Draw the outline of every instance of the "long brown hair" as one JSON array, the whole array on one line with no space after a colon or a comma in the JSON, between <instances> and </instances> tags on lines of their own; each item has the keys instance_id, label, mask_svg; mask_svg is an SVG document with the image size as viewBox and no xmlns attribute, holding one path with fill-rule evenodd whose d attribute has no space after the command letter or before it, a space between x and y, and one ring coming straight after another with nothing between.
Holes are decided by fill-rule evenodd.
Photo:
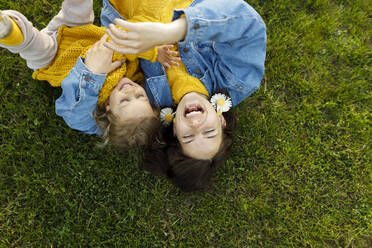
<instances>
[{"instance_id":1,"label":"long brown hair","mask_svg":"<svg viewBox=\"0 0 372 248\"><path fill-rule=\"evenodd\" d=\"M223 128L223 133L222 142L219 150L215 156L211 159L205 160L194 159L183 154L182 149L177 138L173 136L173 125L170 126L161 130L161 136L164 143L156 148L145 150L142 155L142 160L141 167L144 169L149 171L154 174L163 175L167 176L173 183L183 191L198 191L206 189L210 183L210 179L218 168L222 166L227 159L228 155L233 143L233 135L236 128L235 118L231 109L230 111L223 113L226 123L226 127Z\"/></svg>"}]
</instances>

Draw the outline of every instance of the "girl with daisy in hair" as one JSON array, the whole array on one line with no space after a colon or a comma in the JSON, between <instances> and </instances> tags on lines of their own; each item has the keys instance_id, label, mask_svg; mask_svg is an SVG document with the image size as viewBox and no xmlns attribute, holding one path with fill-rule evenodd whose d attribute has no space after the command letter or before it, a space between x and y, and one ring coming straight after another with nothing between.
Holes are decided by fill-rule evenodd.
<instances>
[{"instance_id":1,"label":"girl with daisy in hair","mask_svg":"<svg viewBox=\"0 0 372 248\"><path fill-rule=\"evenodd\" d=\"M141 1L129 0L103 0L103 7L101 13L101 24L108 28L106 32L111 40L103 44L118 53L125 54L138 54L159 45L174 44L169 54L179 56L178 66L148 61L140 59L140 65L145 77L144 89L148 100L163 109L160 114L164 125L161 131L160 145L144 152L141 166L156 174L167 175L181 190L190 191L204 189L216 169L224 163L231 148L235 123L231 108L237 105L258 89L264 73L264 65L266 50L266 28L261 16L243 0L145 0ZM152 21L131 23L124 20L141 15L151 16Z\"/></svg>"},{"instance_id":2,"label":"girl with daisy in hair","mask_svg":"<svg viewBox=\"0 0 372 248\"><path fill-rule=\"evenodd\" d=\"M215 170L224 163L231 148L235 123L231 108L237 105L258 89L264 73L264 65L266 50L266 27L259 14L243 0L212 0L176 1L166 0L158 1L141 1L144 7L149 2L153 5L158 4L164 8L155 8L159 16L164 18L157 22L131 23L124 21L125 15L114 17L109 12L122 6L118 0L104 0L104 10L101 14L102 24L108 26L107 33L112 40L104 45L119 53L139 53L161 44L175 44L174 51L178 52L181 59L178 66L166 68L159 64L141 60L140 63L146 80L145 89L149 99L162 108L170 107L160 113L164 125L162 132L163 146L144 152L142 166L151 172L168 176L183 191L204 190ZM121 26L125 31L116 27Z\"/></svg>"}]
</instances>

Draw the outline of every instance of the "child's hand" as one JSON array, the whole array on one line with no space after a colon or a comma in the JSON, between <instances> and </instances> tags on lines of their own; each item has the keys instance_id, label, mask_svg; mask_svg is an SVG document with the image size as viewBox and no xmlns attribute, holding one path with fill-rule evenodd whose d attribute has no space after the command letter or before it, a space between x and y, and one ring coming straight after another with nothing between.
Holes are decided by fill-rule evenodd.
<instances>
[{"instance_id":1,"label":"child's hand","mask_svg":"<svg viewBox=\"0 0 372 248\"><path fill-rule=\"evenodd\" d=\"M181 61L180 57L177 56L179 52L170 50L173 46L174 45L164 45L162 46L158 46L157 49L158 50L157 61L162 64L162 65L168 69L172 68L171 67L171 65L180 66L178 65L180 64L175 61Z\"/></svg>"},{"instance_id":2,"label":"child's hand","mask_svg":"<svg viewBox=\"0 0 372 248\"><path fill-rule=\"evenodd\" d=\"M107 48L103 45L106 40L107 40L108 36L104 35L101 39L101 40L97 42L90 48L88 50L86 54L85 60L85 64L91 72L95 73L96 74L105 74L109 73L113 71L122 65L124 61L122 61L118 60L113 62L112 60L113 52L111 49Z\"/></svg>"}]
</instances>

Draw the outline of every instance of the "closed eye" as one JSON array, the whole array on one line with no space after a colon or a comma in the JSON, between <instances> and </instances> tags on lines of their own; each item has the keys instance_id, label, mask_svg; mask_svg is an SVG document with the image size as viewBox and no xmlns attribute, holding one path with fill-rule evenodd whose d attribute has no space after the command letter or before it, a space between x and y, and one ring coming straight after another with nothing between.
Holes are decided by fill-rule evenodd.
<instances>
[{"instance_id":1,"label":"closed eye","mask_svg":"<svg viewBox=\"0 0 372 248\"><path fill-rule=\"evenodd\" d=\"M120 103L126 102L130 101L128 99L124 98L125 99L121 99Z\"/></svg>"},{"instance_id":2,"label":"closed eye","mask_svg":"<svg viewBox=\"0 0 372 248\"><path fill-rule=\"evenodd\" d=\"M191 134L192 135L186 135L182 137L184 145L185 144L191 143L194 139L191 138L195 136Z\"/></svg>"},{"instance_id":3,"label":"closed eye","mask_svg":"<svg viewBox=\"0 0 372 248\"><path fill-rule=\"evenodd\" d=\"M207 137L209 139L211 139L217 136L218 135L215 135Z\"/></svg>"},{"instance_id":4,"label":"closed eye","mask_svg":"<svg viewBox=\"0 0 372 248\"><path fill-rule=\"evenodd\" d=\"M205 130L204 134L208 134L214 132L215 130L216 129L211 129L206 131Z\"/></svg>"},{"instance_id":5,"label":"closed eye","mask_svg":"<svg viewBox=\"0 0 372 248\"><path fill-rule=\"evenodd\" d=\"M137 95L136 96L137 99L140 98L146 97L142 94L139 94Z\"/></svg>"}]
</instances>

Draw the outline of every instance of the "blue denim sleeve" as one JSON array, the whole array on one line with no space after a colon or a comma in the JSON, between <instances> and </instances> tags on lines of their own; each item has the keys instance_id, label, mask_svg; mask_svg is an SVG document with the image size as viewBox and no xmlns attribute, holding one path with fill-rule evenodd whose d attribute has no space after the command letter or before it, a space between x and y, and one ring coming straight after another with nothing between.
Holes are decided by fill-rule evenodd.
<instances>
[{"instance_id":1,"label":"blue denim sleeve","mask_svg":"<svg viewBox=\"0 0 372 248\"><path fill-rule=\"evenodd\" d=\"M265 33L265 25L261 17L252 7L242 0L201 0L196 2L186 9L174 10L173 16L173 20L177 19L184 14L187 20L187 32L184 42L197 42L210 40L216 42L231 42L229 41L245 38L253 38L258 33Z\"/></svg>"},{"instance_id":2,"label":"blue denim sleeve","mask_svg":"<svg viewBox=\"0 0 372 248\"><path fill-rule=\"evenodd\" d=\"M61 85L62 89L62 94L56 101L55 107L56 109L56 114L62 117L70 128L89 134L96 134L101 135L102 133L94 118L94 111L96 107L99 94L99 92L106 78L106 74L94 74L85 66L83 58L79 58L67 77L63 80Z\"/></svg>"},{"instance_id":3,"label":"blue denim sleeve","mask_svg":"<svg viewBox=\"0 0 372 248\"><path fill-rule=\"evenodd\" d=\"M200 0L186 9L174 11L173 19L179 18L184 13L187 21L187 34L183 42L195 42L212 41L213 49L217 59L215 63L214 76L219 80L215 80L215 88L220 88L228 90L233 101L234 106L238 104L259 88L264 72L264 65L266 54L266 28L265 24L260 16L252 7L242 0Z\"/></svg>"}]
</instances>

